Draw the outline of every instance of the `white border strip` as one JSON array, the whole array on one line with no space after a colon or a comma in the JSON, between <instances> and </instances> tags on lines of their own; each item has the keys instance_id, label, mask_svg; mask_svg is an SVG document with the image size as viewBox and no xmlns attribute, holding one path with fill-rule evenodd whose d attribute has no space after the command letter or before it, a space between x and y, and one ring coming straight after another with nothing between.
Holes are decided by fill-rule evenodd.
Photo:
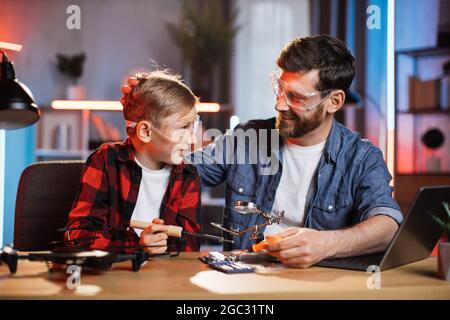
<instances>
[{"instance_id":1,"label":"white border strip","mask_svg":"<svg viewBox=\"0 0 450 320\"><path fill-rule=\"evenodd\" d=\"M393 178L390 185L394 185L395 169L395 119L396 115L395 96L395 0L388 0L387 6L387 108L386 112L387 128L387 167Z\"/></svg>"},{"instance_id":2,"label":"white border strip","mask_svg":"<svg viewBox=\"0 0 450 320\"><path fill-rule=\"evenodd\" d=\"M388 10L387 33L387 129L395 129L395 66L395 0L388 0Z\"/></svg>"},{"instance_id":3,"label":"white border strip","mask_svg":"<svg viewBox=\"0 0 450 320\"><path fill-rule=\"evenodd\" d=\"M5 181L5 165L6 157L5 153L6 147L6 131L2 129L0 129L0 247L4 246L3 245L3 239L4 217L4 201Z\"/></svg>"}]
</instances>

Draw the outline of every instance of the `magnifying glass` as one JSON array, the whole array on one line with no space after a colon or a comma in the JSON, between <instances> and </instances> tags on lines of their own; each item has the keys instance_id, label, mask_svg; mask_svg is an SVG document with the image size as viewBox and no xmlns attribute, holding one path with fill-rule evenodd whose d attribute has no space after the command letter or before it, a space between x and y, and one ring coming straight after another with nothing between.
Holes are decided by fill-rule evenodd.
<instances>
[{"instance_id":1,"label":"magnifying glass","mask_svg":"<svg viewBox=\"0 0 450 320\"><path fill-rule=\"evenodd\" d=\"M228 229L221 225L211 221L211 225L225 232L234 236L240 236L247 232L254 232L250 238L251 239L257 239L261 234L260 230L265 226L271 224L276 223L280 223L282 220L284 215L284 211L278 212L273 215L269 213L261 212L260 207L255 204L251 202L241 201L235 201L234 204L233 209L237 212L244 215L251 214L256 214L260 215L266 219L266 222L248 227L243 230L235 229Z\"/></svg>"},{"instance_id":2,"label":"magnifying glass","mask_svg":"<svg viewBox=\"0 0 450 320\"><path fill-rule=\"evenodd\" d=\"M242 214L260 214L260 208L255 204L251 202L240 201L236 201L234 204L234 210Z\"/></svg>"}]
</instances>

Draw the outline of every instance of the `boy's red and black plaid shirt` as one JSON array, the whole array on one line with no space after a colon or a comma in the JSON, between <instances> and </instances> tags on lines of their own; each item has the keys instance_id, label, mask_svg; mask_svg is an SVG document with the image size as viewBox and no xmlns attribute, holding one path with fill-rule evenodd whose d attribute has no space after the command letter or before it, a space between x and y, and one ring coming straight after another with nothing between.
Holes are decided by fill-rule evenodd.
<instances>
[{"instance_id":1,"label":"boy's red and black plaid shirt","mask_svg":"<svg viewBox=\"0 0 450 320\"><path fill-rule=\"evenodd\" d=\"M115 250L128 252L139 246L139 238L133 228L129 227L131 217L136 204L142 175L142 170L134 160L134 153L130 138L122 142L104 144L88 157L82 172L80 187L69 215L69 220L66 226L65 241L67 245L87 247L91 249ZM181 226L184 230L192 232L200 232L200 178L195 167L191 165L182 164L173 166L167 189L163 198L159 217L164 220L165 224ZM200 246L198 239L189 236L186 240L186 251L198 251Z\"/></svg>"}]
</instances>

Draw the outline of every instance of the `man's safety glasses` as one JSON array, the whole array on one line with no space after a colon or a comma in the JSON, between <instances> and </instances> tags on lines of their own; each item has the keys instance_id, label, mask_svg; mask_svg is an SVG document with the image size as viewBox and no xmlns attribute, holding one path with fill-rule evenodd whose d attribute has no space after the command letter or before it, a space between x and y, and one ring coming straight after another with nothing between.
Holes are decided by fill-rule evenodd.
<instances>
[{"instance_id":1,"label":"man's safety glasses","mask_svg":"<svg viewBox=\"0 0 450 320\"><path fill-rule=\"evenodd\" d=\"M271 76L272 84L275 95L277 101L283 97L290 108L301 111L306 111L311 110L319 106L322 102L328 98L330 94L335 89L331 89L319 92L307 92L298 87L288 83L280 79L278 72L273 72Z\"/></svg>"}]
</instances>

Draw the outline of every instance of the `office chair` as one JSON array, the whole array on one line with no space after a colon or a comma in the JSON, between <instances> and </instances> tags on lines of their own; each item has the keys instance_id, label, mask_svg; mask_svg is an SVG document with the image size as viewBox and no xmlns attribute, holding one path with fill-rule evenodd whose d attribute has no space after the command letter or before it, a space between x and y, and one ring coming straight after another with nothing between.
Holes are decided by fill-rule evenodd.
<instances>
[{"instance_id":1,"label":"office chair","mask_svg":"<svg viewBox=\"0 0 450 320\"><path fill-rule=\"evenodd\" d=\"M24 251L50 250L49 243L62 240L62 234L56 231L60 228L64 227L67 221L68 214L71 208L79 187L82 169L84 161L50 161L48 162L38 162L27 167L23 172L20 178L16 201L14 236L14 247L19 250Z\"/></svg>"}]
</instances>

